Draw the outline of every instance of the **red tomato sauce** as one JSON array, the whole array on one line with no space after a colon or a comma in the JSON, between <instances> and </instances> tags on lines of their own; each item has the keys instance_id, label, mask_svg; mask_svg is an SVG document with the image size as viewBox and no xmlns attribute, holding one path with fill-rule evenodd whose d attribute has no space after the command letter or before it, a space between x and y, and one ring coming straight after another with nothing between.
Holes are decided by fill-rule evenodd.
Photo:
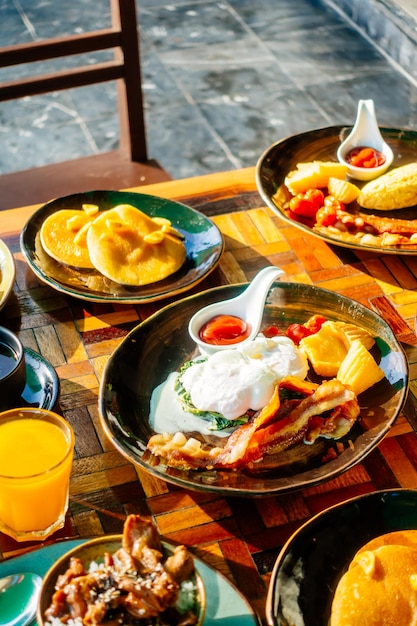
<instances>
[{"instance_id":1,"label":"red tomato sauce","mask_svg":"<svg viewBox=\"0 0 417 626\"><path fill-rule=\"evenodd\" d=\"M377 167L385 163L385 157L383 153L379 151L372 148L366 147L357 147L348 152L346 156L346 161L353 166L367 168L372 168Z\"/></svg>"},{"instance_id":2,"label":"red tomato sauce","mask_svg":"<svg viewBox=\"0 0 417 626\"><path fill-rule=\"evenodd\" d=\"M248 337L251 330L250 325L240 318L235 316L227 315L218 315L209 320L199 331L199 335L202 340L209 344L216 345L226 345L239 343Z\"/></svg>"}]
</instances>

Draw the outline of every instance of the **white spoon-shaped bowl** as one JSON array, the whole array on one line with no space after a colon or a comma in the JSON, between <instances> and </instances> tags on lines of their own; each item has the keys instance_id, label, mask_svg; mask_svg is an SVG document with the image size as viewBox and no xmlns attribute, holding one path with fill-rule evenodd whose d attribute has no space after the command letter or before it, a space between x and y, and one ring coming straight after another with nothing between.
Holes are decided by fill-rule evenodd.
<instances>
[{"instance_id":1,"label":"white spoon-shaped bowl","mask_svg":"<svg viewBox=\"0 0 417 626\"><path fill-rule=\"evenodd\" d=\"M383 138L378 127L373 100L360 100L358 104L357 117L351 132L338 148L337 155L338 161L346 166L349 176L357 180L368 181L373 179L385 173L392 163L394 157L392 149ZM385 159L384 163L376 167L367 168L355 166L349 163L346 159L348 154L351 150L360 147L367 147L376 150L384 155Z\"/></svg>"},{"instance_id":2,"label":"white spoon-shaped bowl","mask_svg":"<svg viewBox=\"0 0 417 626\"><path fill-rule=\"evenodd\" d=\"M191 337L198 346L202 354L208 355L220 350L231 349L236 346L253 340L259 331L262 319L265 302L268 292L273 282L284 273L281 269L274 266L270 266L261 270L254 278L245 290L237 297L209 305L194 314L189 323L188 329ZM200 332L203 326L213 318L220 315L229 315L237 317L250 325L250 334L240 342L230 345L216 345L205 342L200 336Z\"/></svg>"}]
</instances>

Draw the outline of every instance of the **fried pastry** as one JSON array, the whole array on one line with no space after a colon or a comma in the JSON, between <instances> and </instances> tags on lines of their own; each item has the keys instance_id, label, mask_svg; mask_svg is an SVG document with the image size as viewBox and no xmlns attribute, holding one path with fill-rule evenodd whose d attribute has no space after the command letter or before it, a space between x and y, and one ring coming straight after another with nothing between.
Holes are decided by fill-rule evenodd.
<instances>
[{"instance_id":1,"label":"fried pastry","mask_svg":"<svg viewBox=\"0 0 417 626\"><path fill-rule=\"evenodd\" d=\"M360 193L360 189L355 184L343 179L332 177L330 177L327 185L329 194L341 202L345 204L349 204L357 199Z\"/></svg>"},{"instance_id":2,"label":"fried pastry","mask_svg":"<svg viewBox=\"0 0 417 626\"><path fill-rule=\"evenodd\" d=\"M340 366L345 358L349 348L349 343L343 332L337 327L335 322L331 321L326 321L318 332L303 338L300 342L299 346L306 354L315 372L321 376L330 377L336 376Z\"/></svg>"},{"instance_id":3,"label":"fried pastry","mask_svg":"<svg viewBox=\"0 0 417 626\"><path fill-rule=\"evenodd\" d=\"M367 330L356 325L356 324L345 322L337 321L332 323L334 327L340 330L346 337L350 344L356 339L360 340L367 350L371 349L375 342L375 340L371 333Z\"/></svg>"},{"instance_id":4,"label":"fried pastry","mask_svg":"<svg viewBox=\"0 0 417 626\"><path fill-rule=\"evenodd\" d=\"M138 209L130 205L121 205L100 214L93 222L88 230L87 237L87 244L91 260L95 268L108 278L119 284L134 286L146 285L163 279L177 271L183 265L186 255L186 250L180 234L171 225L169 220L158 218L153 219Z\"/></svg>"},{"instance_id":5,"label":"fried pastry","mask_svg":"<svg viewBox=\"0 0 417 626\"><path fill-rule=\"evenodd\" d=\"M371 354L365 347L359 339L355 339L351 344L346 356L341 364L337 374L337 379L341 381L343 384L347 385L358 395L378 382L383 379L385 375L383 371L376 362Z\"/></svg>"},{"instance_id":6,"label":"fried pastry","mask_svg":"<svg viewBox=\"0 0 417 626\"><path fill-rule=\"evenodd\" d=\"M382 210L391 210L409 207L417 204L417 161L409 164L395 168L387 173L371 181L364 185L358 198L358 204L364 208Z\"/></svg>"},{"instance_id":7,"label":"fried pastry","mask_svg":"<svg viewBox=\"0 0 417 626\"><path fill-rule=\"evenodd\" d=\"M293 195L306 192L309 189L328 187L329 177L344 179L347 173L347 169L345 165L336 162L315 161L297 164L297 169L289 172L284 181L285 185Z\"/></svg>"},{"instance_id":8,"label":"fried pastry","mask_svg":"<svg viewBox=\"0 0 417 626\"><path fill-rule=\"evenodd\" d=\"M417 550L403 545L382 545L375 549L362 550L355 555L348 570L339 581L333 600L331 612L330 626L379 626L383 624L413 625L417 623Z\"/></svg>"}]
</instances>

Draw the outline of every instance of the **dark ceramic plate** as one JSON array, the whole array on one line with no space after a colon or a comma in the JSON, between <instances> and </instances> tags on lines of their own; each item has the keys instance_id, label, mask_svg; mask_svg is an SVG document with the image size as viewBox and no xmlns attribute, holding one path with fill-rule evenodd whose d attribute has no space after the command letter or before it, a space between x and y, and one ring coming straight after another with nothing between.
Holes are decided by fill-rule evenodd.
<instances>
[{"instance_id":1,"label":"dark ceramic plate","mask_svg":"<svg viewBox=\"0 0 417 626\"><path fill-rule=\"evenodd\" d=\"M220 232L212 221L197 211L178 202L150 195L131 192L105 191L93 191L68 196L56 199L44 205L30 217L21 234L21 249L30 267L43 282L63 293L86 301L101 302L141 303L154 301L182 293L200 282L219 262L223 249L223 240ZM168 218L174 227L184 235L186 250L186 259L182 267L175 273L163 280L142 287L124 287L104 278L99 272L78 270L64 266L47 255L40 244L40 229L45 219L54 212L65 208L81 209L83 204L97 204L101 210L107 210L119 204L131 204L152 217L156 216Z\"/></svg>"},{"instance_id":2,"label":"dark ceramic plate","mask_svg":"<svg viewBox=\"0 0 417 626\"><path fill-rule=\"evenodd\" d=\"M406 358L392 331L382 318L359 303L329 291L307 285L276 282L268 295L263 321L264 326L275 324L284 330L291 322L305 322L309 316L319 312L330 319L353 322L367 329L376 337L375 355L387 377L360 397L361 418L343 442L345 449L336 459L323 464L322 459L335 443L324 439L312 446L299 445L258 465L257 474L226 471L187 471L169 468L146 452L146 445L152 433L148 418L152 391L189 358L195 348L187 329L189 320L196 311L208 304L238 295L245 285L216 288L184 299L163 309L135 328L123 341L110 358L102 378L99 401L101 419L107 435L123 455L136 465L161 478L183 487L232 495L262 496L295 490L335 477L359 461L374 448L391 427L406 398L408 383L408 367Z\"/></svg>"},{"instance_id":3,"label":"dark ceramic plate","mask_svg":"<svg viewBox=\"0 0 417 626\"><path fill-rule=\"evenodd\" d=\"M379 246L349 241L344 241L335 235L316 232L311 225L293 220L286 209L286 204L291 196L284 184L285 176L291 171L295 169L298 163L316 160L337 162L336 152L340 144L350 131L352 127L342 126L335 126L306 132L286 138L274 144L263 153L258 162L256 172L256 179L258 190L264 202L282 219L294 226L329 243L350 248L395 254L417 255L417 244L404 246ZM394 158L393 167L397 167L417 160L417 131L381 128L381 133L394 152ZM380 212L379 215L389 218L415 219L417 206L406 209ZM352 212L359 211L357 204L352 202ZM354 180L358 187L362 187L364 183ZM361 212L367 213L367 210L360 208Z\"/></svg>"},{"instance_id":4,"label":"dark ceramic plate","mask_svg":"<svg viewBox=\"0 0 417 626\"><path fill-rule=\"evenodd\" d=\"M274 566L267 596L266 615L268 626L328 626L332 601L339 580L348 567L354 555L362 546L375 537L390 532L409 529L417 529L417 491L399 489L376 492L358 497L330 508L314 517L297 531L283 547Z\"/></svg>"}]
</instances>

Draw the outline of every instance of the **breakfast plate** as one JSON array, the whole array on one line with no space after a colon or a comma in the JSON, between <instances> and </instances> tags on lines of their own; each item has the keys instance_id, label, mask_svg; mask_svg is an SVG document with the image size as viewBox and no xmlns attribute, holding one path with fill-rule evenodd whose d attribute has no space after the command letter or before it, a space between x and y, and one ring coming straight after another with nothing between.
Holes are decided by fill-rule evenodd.
<instances>
[{"instance_id":1,"label":"breakfast plate","mask_svg":"<svg viewBox=\"0 0 417 626\"><path fill-rule=\"evenodd\" d=\"M203 626L220 626L226 624L230 626L259 626L260 622L249 603L233 584L222 574L195 556L196 567L203 580L206 591L207 605ZM32 572L43 577L52 565L67 552L88 540L85 539L68 539L41 547L23 555L15 557L0 563L0 577L12 575L21 572Z\"/></svg>"},{"instance_id":2,"label":"breakfast plate","mask_svg":"<svg viewBox=\"0 0 417 626\"><path fill-rule=\"evenodd\" d=\"M7 245L0 239L0 310L4 307L12 291L16 272L15 264L13 256Z\"/></svg>"},{"instance_id":3,"label":"breakfast plate","mask_svg":"<svg viewBox=\"0 0 417 626\"><path fill-rule=\"evenodd\" d=\"M109 359L102 378L99 397L100 418L107 435L119 451L137 466L167 481L186 488L242 496L264 496L291 491L313 485L337 476L358 462L372 450L389 430L399 413L406 398L408 383L408 367L406 357L392 330L381 317L359 303L335 293L309 285L281 282L273 284L266 301L262 329L273 324L284 330L293 322L301 323L318 312L331 320L339 320L357 324L371 332L376 339L376 356L385 374L385 378L360 396L361 417L345 438L343 452L324 464L335 442L325 438L311 446L300 444L282 453L265 465L259 463L254 471L199 470L183 470L169 467L157 459L146 449L149 438L154 434L149 421L151 397L154 390L195 353L195 345L188 334L188 322L196 311L209 304L238 295L247 285L239 285L219 287L183 299L162 309L132 330L125 338Z\"/></svg>"},{"instance_id":4,"label":"breakfast plate","mask_svg":"<svg viewBox=\"0 0 417 626\"><path fill-rule=\"evenodd\" d=\"M178 202L146 194L117 191L92 191L71 195L53 200L44 205L31 216L22 231L20 240L22 252L31 268L40 280L62 293L87 301L96 302L113 302L137 304L155 301L171 296L180 294L199 283L217 266L223 251L223 241L221 233L211 220L199 212ZM63 209L82 209L83 204L98 205L103 212L121 204L129 204L135 206L150 217L163 217L169 219L174 227L183 235L186 252L186 258L181 268L163 280L139 287L131 287L120 285L109 280L96 271L76 269L59 263L46 254L40 242L40 232L43 222L52 214Z\"/></svg>"},{"instance_id":5,"label":"breakfast plate","mask_svg":"<svg viewBox=\"0 0 417 626\"><path fill-rule=\"evenodd\" d=\"M395 531L417 529L417 518L415 513L417 505L417 491L402 489L375 492L357 497L334 506L313 517L294 534L283 547L278 556L274 566L268 591L266 607L266 618L269 626L287 626L291 625L304 626L328 626L332 601L339 580L348 567L354 555L362 546L375 537Z\"/></svg>"},{"instance_id":6,"label":"breakfast plate","mask_svg":"<svg viewBox=\"0 0 417 626\"><path fill-rule=\"evenodd\" d=\"M273 144L259 158L256 169L257 188L264 202L280 218L294 226L331 244L349 248L394 254L417 255L417 243L408 245L380 245L376 243L365 243L351 237L347 240L326 228L326 232L319 232L313 228L313 223L301 218L296 221L289 215L288 202L291 195L284 184L285 177L290 171L295 170L298 163L316 161L337 161L337 149L350 130L350 126L334 126L305 132L285 138ZM417 161L417 131L386 128L381 128L381 134L394 153L393 168ZM416 206L393 211L373 212L384 218L397 218L407 220L414 220L416 216ZM348 208L354 214L360 210L355 201ZM360 208L361 214L372 213L372 211ZM363 182L355 180L353 182L359 187L363 186Z\"/></svg>"}]
</instances>

